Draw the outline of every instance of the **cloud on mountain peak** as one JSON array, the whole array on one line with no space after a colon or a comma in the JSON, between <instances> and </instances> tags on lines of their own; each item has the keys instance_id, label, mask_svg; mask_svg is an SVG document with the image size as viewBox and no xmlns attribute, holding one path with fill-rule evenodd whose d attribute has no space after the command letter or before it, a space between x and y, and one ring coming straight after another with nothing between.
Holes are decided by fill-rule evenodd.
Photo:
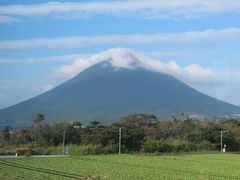
<instances>
[{"instance_id":1,"label":"cloud on mountain peak","mask_svg":"<svg viewBox=\"0 0 240 180\"><path fill-rule=\"evenodd\" d=\"M171 75L184 82L188 84L198 83L202 84L208 84L213 82L215 75L213 71L209 68L203 67L197 64L191 64L185 67L178 65L176 61L171 61L167 63L164 63L158 60L155 60L147 57L130 49L122 48L116 48L110 49L96 54L91 56L78 58L74 60L72 64L64 65L54 70L53 77L63 78L67 80L68 79L76 75L82 71L95 64L106 61L109 61L113 67L118 68L124 68L128 69L143 68L152 71L166 74Z\"/></svg>"}]
</instances>

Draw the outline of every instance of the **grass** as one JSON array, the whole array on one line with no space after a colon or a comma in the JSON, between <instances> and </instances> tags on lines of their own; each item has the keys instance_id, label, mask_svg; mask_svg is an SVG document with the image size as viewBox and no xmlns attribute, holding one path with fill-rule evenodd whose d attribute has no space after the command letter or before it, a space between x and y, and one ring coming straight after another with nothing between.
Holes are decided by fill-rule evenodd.
<instances>
[{"instance_id":1,"label":"grass","mask_svg":"<svg viewBox=\"0 0 240 180\"><path fill-rule=\"evenodd\" d=\"M45 178L50 179L125 179L147 179L151 180L154 179L240 179L240 173L239 169L240 165L240 155L236 154L200 154L196 155L163 156L130 155L106 155L66 157L37 158L33 157L27 158L26 157L20 158L4 158L0 159L0 179L41 179Z\"/></svg>"}]
</instances>

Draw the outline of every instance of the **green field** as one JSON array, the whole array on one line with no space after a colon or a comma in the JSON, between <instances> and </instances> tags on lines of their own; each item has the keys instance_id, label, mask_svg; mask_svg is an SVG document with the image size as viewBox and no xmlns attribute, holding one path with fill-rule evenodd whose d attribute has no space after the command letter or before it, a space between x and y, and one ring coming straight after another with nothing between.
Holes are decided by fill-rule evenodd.
<instances>
[{"instance_id":1,"label":"green field","mask_svg":"<svg viewBox=\"0 0 240 180\"><path fill-rule=\"evenodd\" d=\"M145 179L212 179L240 179L240 155L234 154L205 154L203 155L190 155L168 156L155 156L133 155L105 155L87 156L65 157L47 157L41 158L37 157L9 158L0 158L0 179L78 179Z\"/></svg>"}]
</instances>

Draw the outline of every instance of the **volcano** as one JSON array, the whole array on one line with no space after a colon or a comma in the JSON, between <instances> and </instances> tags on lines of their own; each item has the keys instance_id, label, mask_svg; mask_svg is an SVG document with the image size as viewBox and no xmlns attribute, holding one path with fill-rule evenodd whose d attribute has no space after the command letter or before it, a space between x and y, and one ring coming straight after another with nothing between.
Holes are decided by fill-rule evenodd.
<instances>
[{"instance_id":1,"label":"volcano","mask_svg":"<svg viewBox=\"0 0 240 180\"><path fill-rule=\"evenodd\" d=\"M30 125L38 113L46 114L46 121L50 123L79 121L86 123L95 120L104 123L116 120L123 116L136 113L142 113L153 114L159 117L164 116L169 116L179 114L183 112L194 115L215 116L224 116L240 113L240 107L221 101L206 95L192 88L171 75L146 69L134 54L124 49L120 61L122 62L120 66L118 60L112 55L116 51L105 52L108 56L101 56L102 60L96 61L95 64L90 66L71 79L47 92L10 107L0 110L0 124L21 124Z\"/></svg>"}]
</instances>

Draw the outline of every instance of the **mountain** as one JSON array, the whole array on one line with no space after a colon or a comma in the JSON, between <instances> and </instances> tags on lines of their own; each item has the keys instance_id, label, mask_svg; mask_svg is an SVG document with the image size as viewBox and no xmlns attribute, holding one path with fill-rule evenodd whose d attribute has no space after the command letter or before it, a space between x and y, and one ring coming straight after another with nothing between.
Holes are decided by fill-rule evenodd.
<instances>
[{"instance_id":1,"label":"mountain","mask_svg":"<svg viewBox=\"0 0 240 180\"><path fill-rule=\"evenodd\" d=\"M124 52L121 58L128 58L127 63L116 65L116 58L110 54L109 57L100 56L108 59L98 62L84 70L71 79L64 83L47 92L13 106L0 110L0 124L31 124L37 113L42 113L46 115L47 121L52 123L66 121L72 121L79 120L86 123L94 120L102 122L107 122L116 120L122 116L135 113L150 113L159 116L168 116L177 114L184 112L197 115L218 116L235 114L240 112L240 107L232 105L208 96L190 87L174 77L170 75L152 71L145 69L135 56L129 52ZM130 56L125 55L130 53Z\"/></svg>"}]
</instances>

